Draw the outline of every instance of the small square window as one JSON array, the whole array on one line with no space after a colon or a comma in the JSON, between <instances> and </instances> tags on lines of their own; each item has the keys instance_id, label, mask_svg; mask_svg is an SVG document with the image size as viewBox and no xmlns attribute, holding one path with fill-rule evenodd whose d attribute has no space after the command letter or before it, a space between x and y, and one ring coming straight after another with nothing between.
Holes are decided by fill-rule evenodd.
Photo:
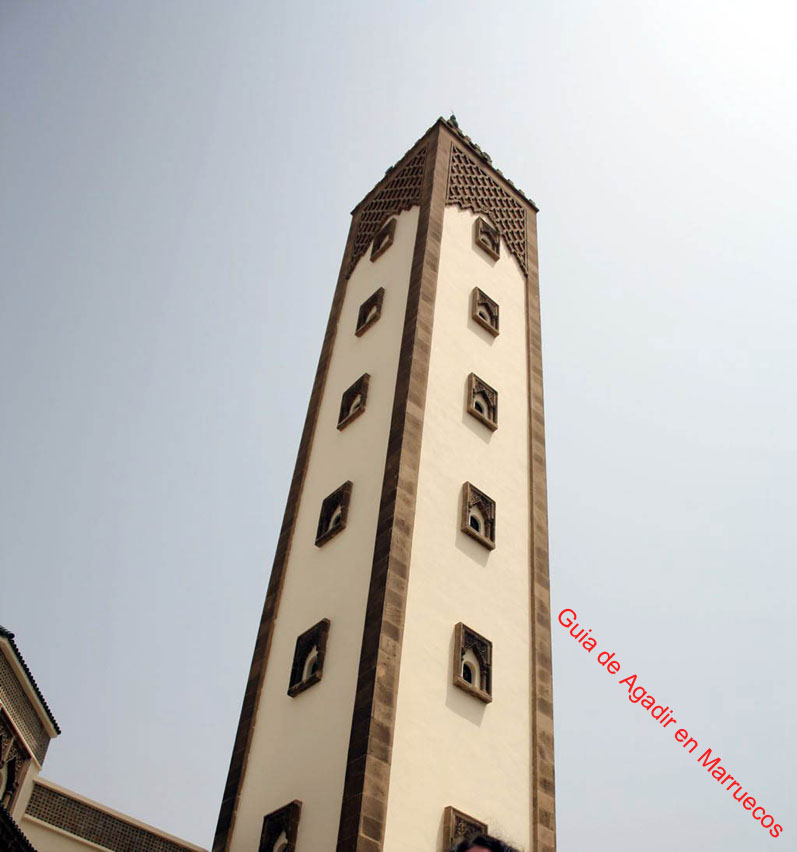
<instances>
[{"instance_id":1,"label":"small square window","mask_svg":"<svg viewBox=\"0 0 797 852\"><path fill-rule=\"evenodd\" d=\"M297 637L289 684L287 692L289 696L294 697L322 679L326 647L330 623L329 619L324 619Z\"/></svg>"},{"instance_id":2,"label":"small square window","mask_svg":"<svg viewBox=\"0 0 797 852\"><path fill-rule=\"evenodd\" d=\"M342 397L337 426L338 430L342 430L365 411L370 375L366 373L345 391Z\"/></svg>"},{"instance_id":3,"label":"small square window","mask_svg":"<svg viewBox=\"0 0 797 852\"><path fill-rule=\"evenodd\" d=\"M393 244L395 233L397 220L393 218L384 225L378 232L374 238L370 258L371 262L375 261Z\"/></svg>"},{"instance_id":4,"label":"small square window","mask_svg":"<svg viewBox=\"0 0 797 852\"><path fill-rule=\"evenodd\" d=\"M373 324L377 322L381 315L384 295L384 288L380 287L359 308L357 323L355 333L358 337L365 333Z\"/></svg>"},{"instance_id":5,"label":"small square window","mask_svg":"<svg viewBox=\"0 0 797 852\"><path fill-rule=\"evenodd\" d=\"M499 334L499 305L477 287L475 287L472 294L472 316L475 321L494 336Z\"/></svg>"},{"instance_id":6,"label":"small square window","mask_svg":"<svg viewBox=\"0 0 797 852\"><path fill-rule=\"evenodd\" d=\"M453 678L453 684L488 704L492 701L492 643L482 636L460 622L455 627Z\"/></svg>"},{"instance_id":7,"label":"small square window","mask_svg":"<svg viewBox=\"0 0 797 852\"><path fill-rule=\"evenodd\" d=\"M449 805L444 811L444 835L443 852L448 852L454 845L479 834L488 834L488 828L487 824Z\"/></svg>"},{"instance_id":8,"label":"small square window","mask_svg":"<svg viewBox=\"0 0 797 852\"><path fill-rule=\"evenodd\" d=\"M263 824L258 852L295 852L297 839L299 821L301 813L302 801L295 800L289 804L271 813L264 817Z\"/></svg>"},{"instance_id":9,"label":"small square window","mask_svg":"<svg viewBox=\"0 0 797 852\"><path fill-rule=\"evenodd\" d=\"M468 376L468 389L467 394L468 406L467 411L487 426L492 432L498 428L498 419L497 410L498 396L497 391L473 373Z\"/></svg>"},{"instance_id":10,"label":"small square window","mask_svg":"<svg viewBox=\"0 0 797 852\"><path fill-rule=\"evenodd\" d=\"M474 227L474 239L476 244L491 257L496 260L500 258L500 234L499 230L484 219L480 217L476 220Z\"/></svg>"},{"instance_id":11,"label":"small square window","mask_svg":"<svg viewBox=\"0 0 797 852\"><path fill-rule=\"evenodd\" d=\"M320 547L344 529L346 525L349 505L352 488L352 482L348 481L323 500L318 523L315 544Z\"/></svg>"},{"instance_id":12,"label":"small square window","mask_svg":"<svg viewBox=\"0 0 797 852\"><path fill-rule=\"evenodd\" d=\"M468 482L463 484L461 530L492 551L495 547L496 509L495 501Z\"/></svg>"}]
</instances>

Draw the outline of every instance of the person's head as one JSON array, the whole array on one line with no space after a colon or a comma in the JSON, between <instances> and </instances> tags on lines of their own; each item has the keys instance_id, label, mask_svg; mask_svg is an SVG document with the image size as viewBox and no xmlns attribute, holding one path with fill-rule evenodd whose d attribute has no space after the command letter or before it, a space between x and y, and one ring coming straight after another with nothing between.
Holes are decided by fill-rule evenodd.
<instances>
[{"instance_id":1,"label":"person's head","mask_svg":"<svg viewBox=\"0 0 797 852\"><path fill-rule=\"evenodd\" d=\"M471 836L454 846L452 852L516 852L518 851L506 844L502 841L496 838L486 834L477 834Z\"/></svg>"}]
</instances>

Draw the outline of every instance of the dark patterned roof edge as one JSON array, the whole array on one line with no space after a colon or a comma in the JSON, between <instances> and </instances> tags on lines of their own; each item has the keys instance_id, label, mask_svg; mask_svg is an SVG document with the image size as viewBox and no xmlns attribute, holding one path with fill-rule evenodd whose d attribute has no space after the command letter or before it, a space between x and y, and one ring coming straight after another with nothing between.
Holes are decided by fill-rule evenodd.
<instances>
[{"instance_id":1,"label":"dark patterned roof edge","mask_svg":"<svg viewBox=\"0 0 797 852\"><path fill-rule=\"evenodd\" d=\"M491 156L461 130L453 114L450 119L439 117L435 123L427 129L394 165L389 166L385 172L386 177L409 156L439 123L443 125L468 148L469 152L473 154L537 212L539 208L533 200L529 197L498 169L493 165ZM352 216L362 206L379 187L384 179L384 176L363 198L352 210Z\"/></svg>"},{"instance_id":2,"label":"dark patterned roof edge","mask_svg":"<svg viewBox=\"0 0 797 852\"><path fill-rule=\"evenodd\" d=\"M19 826L15 821L8 810L0 803L0 821L5 823L8 829L12 833L13 838L17 845L11 848L17 848L26 852L36 852L35 848ZM7 631L3 631L3 635L6 635Z\"/></svg>"},{"instance_id":3,"label":"dark patterned roof edge","mask_svg":"<svg viewBox=\"0 0 797 852\"><path fill-rule=\"evenodd\" d=\"M4 627L0 624L0 637L7 639L30 683L40 703L47 714L58 735L62 732L41 691L38 686L17 645L14 639L15 634Z\"/></svg>"}]
</instances>

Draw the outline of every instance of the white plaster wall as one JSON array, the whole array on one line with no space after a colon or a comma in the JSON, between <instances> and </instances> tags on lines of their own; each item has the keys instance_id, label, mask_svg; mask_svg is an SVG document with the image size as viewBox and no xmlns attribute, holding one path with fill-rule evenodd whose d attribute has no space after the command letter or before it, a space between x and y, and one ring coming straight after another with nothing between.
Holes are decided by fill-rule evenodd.
<instances>
[{"instance_id":1,"label":"white plaster wall","mask_svg":"<svg viewBox=\"0 0 797 852\"><path fill-rule=\"evenodd\" d=\"M528 849L530 842L530 628L528 412L525 279L504 242L497 263L473 245L474 215L454 207L445 208L414 533L386 825L385 852L432 852L442 847L442 811L449 804L488 823L490 830ZM493 642L493 702L487 705L452 685L453 631L460 620ZM496 548L492 553L460 531L461 487L467 480L497 501ZM466 412L466 381L471 370L499 392L499 428L494 433ZM500 335L494 338L471 319L471 292L477 285L500 305Z\"/></svg>"},{"instance_id":2,"label":"white plaster wall","mask_svg":"<svg viewBox=\"0 0 797 852\"><path fill-rule=\"evenodd\" d=\"M299 850L334 850L337 836L365 612L411 266L418 219L418 207L399 215L393 245L373 264L366 252L348 281L304 485L261 700L232 839L232 852L257 850L264 815L298 798L303 804L297 843ZM322 681L293 698L286 695L296 637L324 617L331 620ZM348 479L354 482L346 529L319 549L313 544L322 500ZM366 371L371 375L366 411L340 433L336 427L342 393ZM381 318L361 338L354 335L359 307L380 285L386 288Z\"/></svg>"}]
</instances>

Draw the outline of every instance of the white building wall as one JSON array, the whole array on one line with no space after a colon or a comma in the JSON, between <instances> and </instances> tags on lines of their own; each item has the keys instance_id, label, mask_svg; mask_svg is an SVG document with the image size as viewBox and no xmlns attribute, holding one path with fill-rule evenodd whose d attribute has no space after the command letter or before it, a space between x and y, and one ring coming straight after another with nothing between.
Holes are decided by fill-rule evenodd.
<instances>
[{"instance_id":1,"label":"white building wall","mask_svg":"<svg viewBox=\"0 0 797 852\"><path fill-rule=\"evenodd\" d=\"M473 245L474 214L447 206L444 216L406 615L399 682L384 852L430 852L441 849L443 808L450 805L488 823L490 830L528 849L530 842L530 598L528 409L526 314L526 280L504 242L498 262ZM452 684L454 624L461 621L493 642L493 702L487 705ZM461 489L466 480L496 500L496 549L491 552L460 531ZM493 432L466 412L466 380L472 371L498 391L498 430ZM477 285L500 306L500 334L495 338L471 319L471 292Z\"/></svg>"},{"instance_id":2,"label":"white building wall","mask_svg":"<svg viewBox=\"0 0 797 852\"><path fill-rule=\"evenodd\" d=\"M360 259L348 282L315 432L285 576L261 698L232 835L231 852L257 850L264 816L297 798L303 802L297 842L298 849L325 851L334 849L337 836L372 559L414 245L418 221L418 207L399 214L393 245L373 264L367 254ZM286 695L296 637L325 617L331 621L322 681L293 698ZM318 549L314 544L321 501L347 480L354 483L346 529ZM365 412L341 432L336 429L342 393L366 371L371 376ZM354 335L359 307L379 286L386 288L381 318L360 338Z\"/></svg>"}]
</instances>

